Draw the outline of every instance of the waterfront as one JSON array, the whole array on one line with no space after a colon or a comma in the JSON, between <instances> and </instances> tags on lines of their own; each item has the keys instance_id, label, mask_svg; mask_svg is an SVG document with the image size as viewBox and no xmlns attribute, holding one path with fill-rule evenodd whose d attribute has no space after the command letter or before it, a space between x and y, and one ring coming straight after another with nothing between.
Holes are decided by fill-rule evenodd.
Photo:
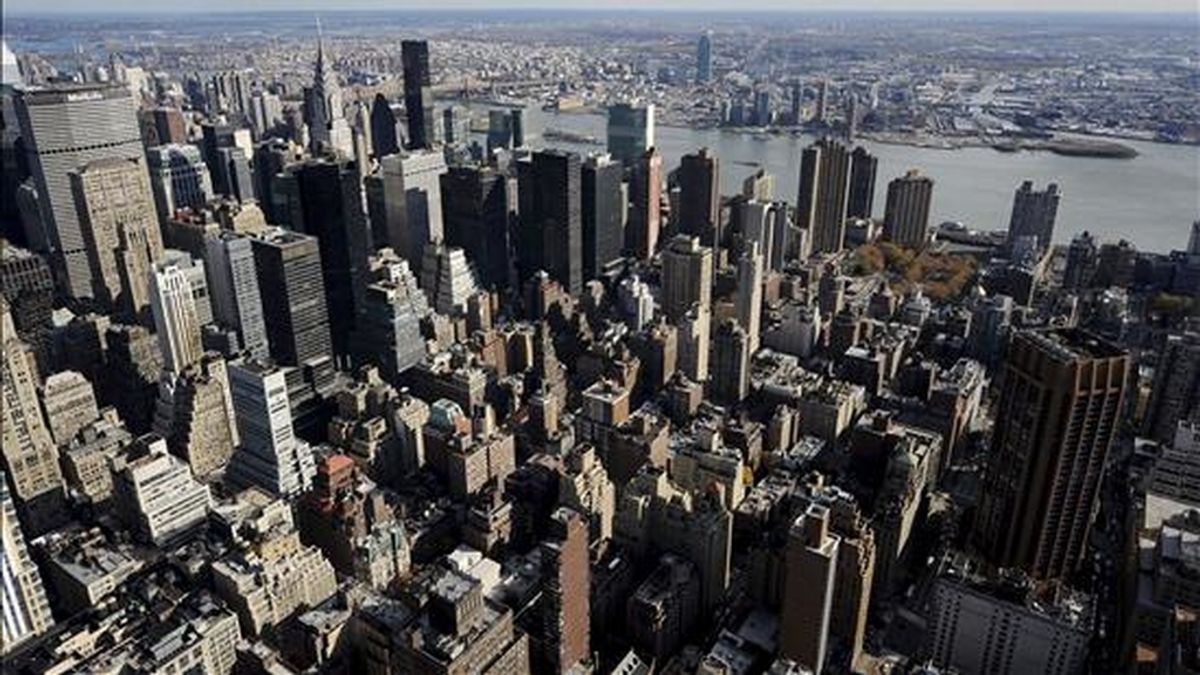
<instances>
[{"instance_id":1,"label":"waterfront","mask_svg":"<svg viewBox=\"0 0 1200 675\"><path fill-rule=\"evenodd\" d=\"M862 142L879 160L874 210L877 217L882 217L888 181L915 167L935 180L930 225L954 220L977 229L1006 229L1014 191L1023 179L1033 180L1038 187L1055 180L1063 193L1055 236L1057 243L1067 243L1074 234L1086 229L1102 240L1128 239L1140 249L1164 252L1185 247L1191 223L1200 217L1200 147L1121 140L1138 151L1137 158L1121 159L1064 156L1045 151L1000 152L991 148L971 147L951 150ZM656 139L668 169L677 166L681 156L707 145L721 160L722 193L731 194L738 190L742 180L760 165L776 176L778 197L794 203L801 150L814 139L808 136L764 135L714 129L691 129L659 126ZM532 107L527 110L528 144L594 153L600 146L539 139L544 128L605 138L605 117L589 113L553 113Z\"/></svg>"}]
</instances>

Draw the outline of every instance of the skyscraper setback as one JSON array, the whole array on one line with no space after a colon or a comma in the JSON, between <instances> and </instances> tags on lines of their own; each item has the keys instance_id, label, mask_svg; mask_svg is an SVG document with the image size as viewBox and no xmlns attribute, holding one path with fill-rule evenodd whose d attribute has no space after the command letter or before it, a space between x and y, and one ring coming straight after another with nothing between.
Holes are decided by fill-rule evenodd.
<instances>
[{"instance_id":1,"label":"skyscraper setback","mask_svg":"<svg viewBox=\"0 0 1200 675\"><path fill-rule=\"evenodd\" d=\"M1025 330L1014 335L1009 348L992 445L975 532L977 545L990 562L999 566L1020 567L1037 579L1060 578L1072 572L1081 560L1087 543L1105 459L1119 424L1129 367L1129 355L1107 341L1079 329Z\"/></svg>"}]
</instances>

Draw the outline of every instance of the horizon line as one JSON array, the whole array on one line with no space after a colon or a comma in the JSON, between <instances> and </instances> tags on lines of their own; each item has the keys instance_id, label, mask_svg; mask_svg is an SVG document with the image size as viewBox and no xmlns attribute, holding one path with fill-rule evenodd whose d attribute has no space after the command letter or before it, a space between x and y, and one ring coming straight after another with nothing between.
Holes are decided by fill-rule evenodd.
<instances>
[{"instance_id":1,"label":"horizon line","mask_svg":"<svg viewBox=\"0 0 1200 675\"><path fill-rule=\"evenodd\" d=\"M597 9L573 7L555 8L538 5L514 5L495 7L434 8L412 5L392 7L355 7L331 9L318 9L302 7L291 9L251 8L240 9L233 7L211 10L189 4L165 9L142 10L126 9L98 10L90 8L82 11L47 9L29 9L3 10L2 15L9 18L76 17L81 19L100 16L148 18L181 15L277 15L315 12L326 15L382 13L412 13L433 15L444 14L535 12L551 14L631 14L726 15L748 16L761 15L847 14L972 16L977 15L1035 16L1056 15L1081 16L1145 16L1150 17L1183 16L1200 18L1200 4L1193 10L1148 10L1113 8L1100 10L1068 8L1016 9L1001 7L986 7L971 9L952 7L898 8L880 9L861 7L756 8L716 7L705 9L657 6L628 6Z\"/></svg>"}]
</instances>

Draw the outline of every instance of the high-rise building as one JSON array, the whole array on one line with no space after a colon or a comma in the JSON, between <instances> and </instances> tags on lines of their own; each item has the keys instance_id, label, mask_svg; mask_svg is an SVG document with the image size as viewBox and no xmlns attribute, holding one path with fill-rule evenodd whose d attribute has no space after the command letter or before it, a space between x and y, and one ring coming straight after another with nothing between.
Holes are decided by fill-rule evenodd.
<instances>
[{"instance_id":1,"label":"high-rise building","mask_svg":"<svg viewBox=\"0 0 1200 675\"><path fill-rule=\"evenodd\" d=\"M334 152L346 157L353 157L353 142L351 130L344 117L344 105L336 74L327 60L322 37L318 36L317 54L314 69L313 83L306 91L305 105L306 121L308 126L310 151L315 155Z\"/></svg>"},{"instance_id":2,"label":"high-rise building","mask_svg":"<svg viewBox=\"0 0 1200 675\"><path fill-rule=\"evenodd\" d=\"M789 208L785 202L764 202L756 200L741 201L736 207L742 230L743 251L749 251L752 246L756 246L762 258L764 270L783 271L795 253L793 249L797 238L795 229L788 215Z\"/></svg>"},{"instance_id":3,"label":"high-rise building","mask_svg":"<svg viewBox=\"0 0 1200 675\"><path fill-rule=\"evenodd\" d=\"M1155 369L1155 377L1150 399L1147 406L1145 429L1148 436L1166 444L1173 438L1180 421L1200 422L1200 332L1186 331L1180 334L1168 336Z\"/></svg>"},{"instance_id":4,"label":"high-rise building","mask_svg":"<svg viewBox=\"0 0 1200 675\"><path fill-rule=\"evenodd\" d=\"M385 239L373 242L376 248L389 246L408 261L414 272L419 272L426 245L444 239L443 202L441 191L441 178L448 170L441 151L421 150L415 152L384 157L380 162L380 175L383 197Z\"/></svg>"},{"instance_id":5,"label":"high-rise building","mask_svg":"<svg viewBox=\"0 0 1200 675\"><path fill-rule=\"evenodd\" d=\"M372 103L370 115L370 133L373 157L378 161L386 156L398 153L400 148L397 126L397 120L390 103L383 93L377 93Z\"/></svg>"},{"instance_id":6,"label":"high-rise building","mask_svg":"<svg viewBox=\"0 0 1200 675\"><path fill-rule=\"evenodd\" d=\"M509 283L509 210L507 180L503 174L486 167L456 166L440 176L442 207L446 244L464 249L475 267L482 284L487 287L506 288Z\"/></svg>"},{"instance_id":7,"label":"high-rise building","mask_svg":"<svg viewBox=\"0 0 1200 675\"><path fill-rule=\"evenodd\" d=\"M629 255L641 260L648 260L653 256L657 249L661 225L662 173L662 156L657 149L652 147L639 157L635 158L630 166L628 185L629 214L625 232L625 248Z\"/></svg>"},{"instance_id":8,"label":"high-rise building","mask_svg":"<svg viewBox=\"0 0 1200 675\"><path fill-rule=\"evenodd\" d=\"M835 139L824 137L807 148L802 152L799 191L797 202L797 226L809 230L812 242L813 253L836 253L844 247L847 191L850 157L844 144Z\"/></svg>"},{"instance_id":9,"label":"high-rise building","mask_svg":"<svg viewBox=\"0 0 1200 675\"><path fill-rule=\"evenodd\" d=\"M311 488L317 470L310 446L295 437L285 369L251 360L229 364L228 371L237 427L241 440L241 446L232 459L227 474L227 481L240 487L257 486L277 496L295 496Z\"/></svg>"},{"instance_id":10,"label":"high-rise building","mask_svg":"<svg viewBox=\"0 0 1200 675\"><path fill-rule=\"evenodd\" d=\"M567 507L558 507L550 517L550 538L541 544L542 564L548 580L544 590L541 641L543 648L540 661L547 667L546 672L567 673L590 658L590 628L588 523L581 514Z\"/></svg>"},{"instance_id":11,"label":"high-rise building","mask_svg":"<svg viewBox=\"0 0 1200 675\"><path fill-rule=\"evenodd\" d=\"M713 341L712 375L709 386L713 400L721 404L734 405L741 402L748 395L750 380L750 348L749 337L744 329L734 319L727 319L718 326Z\"/></svg>"},{"instance_id":12,"label":"high-rise building","mask_svg":"<svg viewBox=\"0 0 1200 675\"><path fill-rule=\"evenodd\" d=\"M211 502L211 495L208 487L194 479L188 465L168 452L165 439L149 434L138 439L125 455L114 463L114 513L118 514L143 542L162 546L206 522Z\"/></svg>"},{"instance_id":13,"label":"high-rise building","mask_svg":"<svg viewBox=\"0 0 1200 675\"><path fill-rule=\"evenodd\" d=\"M193 145L172 144L149 148L147 154L152 185L159 221L165 223L172 218L179 209L186 208L196 210L204 206L215 194L209 170L201 154L200 149Z\"/></svg>"},{"instance_id":14,"label":"high-rise building","mask_svg":"<svg viewBox=\"0 0 1200 675\"><path fill-rule=\"evenodd\" d=\"M1025 181L1015 192L1007 239L1010 248L1022 237L1036 237L1038 247L1042 250L1048 249L1053 240L1053 235L1061 194L1056 183L1050 183L1044 191L1034 191L1032 181Z\"/></svg>"},{"instance_id":15,"label":"high-rise building","mask_svg":"<svg viewBox=\"0 0 1200 675\"><path fill-rule=\"evenodd\" d=\"M708 380L711 322L711 310L708 306L697 303L692 306L678 322L678 331L677 366L679 371L683 373L693 382L703 384Z\"/></svg>"},{"instance_id":16,"label":"high-rise building","mask_svg":"<svg viewBox=\"0 0 1200 675\"><path fill-rule=\"evenodd\" d=\"M261 90L252 92L249 103L250 107L248 117L255 140L261 140L273 133L283 124L283 107L281 99L277 94Z\"/></svg>"},{"instance_id":17,"label":"high-rise building","mask_svg":"<svg viewBox=\"0 0 1200 675\"><path fill-rule=\"evenodd\" d=\"M49 265L43 256L17 246L10 242L0 247L0 296L7 302L15 330L15 335L30 345L39 359L45 357L50 336L51 320L54 304L54 282Z\"/></svg>"},{"instance_id":18,"label":"high-rise building","mask_svg":"<svg viewBox=\"0 0 1200 675\"><path fill-rule=\"evenodd\" d=\"M720 240L720 195L719 178L720 174L719 159L706 148L701 148L697 153L682 156L678 177L680 188L680 211L678 217L678 232L698 237L703 246L714 247Z\"/></svg>"},{"instance_id":19,"label":"high-rise building","mask_svg":"<svg viewBox=\"0 0 1200 675\"><path fill-rule=\"evenodd\" d=\"M289 164L299 159L298 155L302 152L301 147L288 140L273 138L254 146L253 157L255 185L254 190L267 222L274 224L287 224L289 215L284 208L277 207L277 201L287 204L286 197L275 195L275 186L276 176L284 171Z\"/></svg>"},{"instance_id":20,"label":"high-rise building","mask_svg":"<svg viewBox=\"0 0 1200 675\"><path fill-rule=\"evenodd\" d=\"M177 374L199 359L203 352L201 344L201 325L198 315L190 281L186 273L180 266L172 264L160 264L155 267L150 279L151 304L154 323L162 354L164 369Z\"/></svg>"},{"instance_id":21,"label":"high-rise building","mask_svg":"<svg viewBox=\"0 0 1200 675\"><path fill-rule=\"evenodd\" d=\"M448 247L439 242L427 244L422 269L421 286L437 312L446 316L463 316L466 312L469 298L478 293L479 289L474 272L463 250L455 247Z\"/></svg>"},{"instance_id":22,"label":"high-rise building","mask_svg":"<svg viewBox=\"0 0 1200 675\"><path fill-rule=\"evenodd\" d=\"M108 328L104 336L107 360L104 377L110 400L132 433L139 434L150 431L154 420L154 411L158 394L157 384L162 368L162 354L154 333L140 325L115 325Z\"/></svg>"},{"instance_id":23,"label":"high-rise building","mask_svg":"<svg viewBox=\"0 0 1200 675\"><path fill-rule=\"evenodd\" d=\"M513 117L510 111L501 109L488 110L488 122L486 142L486 153L489 158L498 150L511 150L513 146Z\"/></svg>"},{"instance_id":24,"label":"high-rise building","mask_svg":"<svg viewBox=\"0 0 1200 675\"><path fill-rule=\"evenodd\" d=\"M358 318L356 361L362 363L374 363L380 370L381 375L387 382L396 382L400 374L423 359L426 351L420 323L431 312L425 292L420 289L406 261L396 255L389 249L382 249L371 261L373 269L373 280L368 286L364 299L364 306Z\"/></svg>"},{"instance_id":25,"label":"high-rise building","mask_svg":"<svg viewBox=\"0 0 1200 675\"><path fill-rule=\"evenodd\" d=\"M794 660L817 675L821 673L825 665L833 603L840 538L829 531L829 509L822 505L811 503L805 513L791 526L786 551L786 575L780 631L781 654Z\"/></svg>"},{"instance_id":26,"label":"high-rise building","mask_svg":"<svg viewBox=\"0 0 1200 675\"><path fill-rule=\"evenodd\" d=\"M316 238L282 229L276 229L252 241L253 250L262 301L264 322L272 359L281 365L300 366L310 359L326 356L333 353L326 299L321 275L322 269L319 245Z\"/></svg>"},{"instance_id":27,"label":"high-rise building","mask_svg":"<svg viewBox=\"0 0 1200 675\"><path fill-rule=\"evenodd\" d=\"M231 124L216 121L202 123L200 145L201 153L210 175L214 194L229 195L233 193L228 167L221 154L221 150L237 147L238 143L237 133L238 129Z\"/></svg>"},{"instance_id":28,"label":"high-rise building","mask_svg":"<svg viewBox=\"0 0 1200 675\"><path fill-rule=\"evenodd\" d=\"M4 472L0 471L0 556L4 577L2 596L4 610L3 617L3 640L0 644L0 656L5 655L26 641L42 633L54 624L41 576L28 551L20 523L17 516Z\"/></svg>"},{"instance_id":29,"label":"high-rise building","mask_svg":"<svg viewBox=\"0 0 1200 675\"><path fill-rule=\"evenodd\" d=\"M975 531L976 544L993 565L1022 568L1037 579L1062 577L1075 569L1085 551L1106 456L1120 420L1129 366L1129 355L1111 343L1076 328L1016 332L1010 344L989 461Z\"/></svg>"},{"instance_id":30,"label":"high-rise building","mask_svg":"<svg viewBox=\"0 0 1200 675\"><path fill-rule=\"evenodd\" d=\"M1098 248L1095 240L1087 230L1073 237L1067 251L1066 267L1063 274L1062 287L1067 290L1078 291L1090 287L1098 265Z\"/></svg>"},{"instance_id":31,"label":"high-rise building","mask_svg":"<svg viewBox=\"0 0 1200 675\"><path fill-rule=\"evenodd\" d=\"M295 187L290 228L314 236L320 247L320 260L328 313L333 353L341 355L349 352L349 337L353 328L356 309L366 285L370 238L364 212L360 177L353 162L318 160L312 160L289 167L285 176ZM267 289L263 289L266 302L272 302L278 297L265 294Z\"/></svg>"},{"instance_id":32,"label":"high-rise building","mask_svg":"<svg viewBox=\"0 0 1200 675\"><path fill-rule=\"evenodd\" d=\"M851 152L849 186L846 217L868 219L872 217L873 205L878 158L871 154L863 146L858 146Z\"/></svg>"},{"instance_id":33,"label":"high-rise building","mask_svg":"<svg viewBox=\"0 0 1200 675\"><path fill-rule=\"evenodd\" d=\"M709 82L712 78L712 64L713 60L712 51L712 31L707 31L700 36L697 45L697 53L696 82L701 84Z\"/></svg>"},{"instance_id":34,"label":"high-rise building","mask_svg":"<svg viewBox=\"0 0 1200 675\"><path fill-rule=\"evenodd\" d=\"M2 384L3 404L0 408L2 415L2 451L5 469L12 483L24 526L34 535L40 534L57 521L56 511L63 507L62 476L54 441L46 425L38 400L38 376L31 349L16 338L8 311L3 311L0 320L3 324L0 328L2 344Z\"/></svg>"},{"instance_id":35,"label":"high-rise building","mask_svg":"<svg viewBox=\"0 0 1200 675\"><path fill-rule=\"evenodd\" d=\"M95 160L112 158L143 162L144 152L129 88L89 84L31 88L19 91L16 97L16 109L28 166L37 192L42 230L36 233L38 240L29 242L33 249L49 253L53 269L65 295L74 299L91 298L94 290L86 240L72 194L69 173Z\"/></svg>"},{"instance_id":36,"label":"high-rise building","mask_svg":"<svg viewBox=\"0 0 1200 675\"><path fill-rule=\"evenodd\" d=\"M763 258L756 241L742 255L738 264L737 291L735 307L738 322L746 333L749 345L749 351L751 355L757 352L760 341L760 333L763 293Z\"/></svg>"},{"instance_id":37,"label":"high-rise building","mask_svg":"<svg viewBox=\"0 0 1200 675\"><path fill-rule=\"evenodd\" d=\"M463 107L452 105L444 108L442 112L443 140L447 147L455 148L468 145L471 135L469 114Z\"/></svg>"},{"instance_id":38,"label":"high-rise building","mask_svg":"<svg viewBox=\"0 0 1200 675\"><path fill-rule=\"evenodd\" d=\"M215 320L222 326L237 331L241 350L259 358L265 358L270 354L263 314L263 308L254 256L252 240L247 236L227 231L221 231L205 238L205 264L210 282L210 295Z\"/></svg>"},{"instance_id":39,"label":"high-rise building","mask_svg":"<svg viewBox=\"0 0 1200 675\"><path fill-rule=\"evenodd\" d=\"M884 235L898 245L910 248L922 248L928 241L928 222L933 185L933 179L920 175L917 170L910 170L906 174L891 181L888 186L884 223Z\"/></svg>"},{"instance_id":40,"label":"high-rise building","mask_svg":"<svg viewBox=\"0 0 1200 675\"><path fill-rule=\"evenodd\" d=\"M431 89L431 74L429 60L428 42L422 40L405 40L401 43L404 87L404 99L408 132L408 148L413 149L428 149L433 147L435 117L433 113L433 99Z\"/></svg>"},{"instance_id":41,"label":"high-rise building","mask_svg":"<svg viewBox=\"0 0 1200 675\"><path fill-rule=\"evenodd\" d=\"M581 168L581 195L583 254L583 273L585 280L599 277L614 263L620 260L623 243L623 225L625 218L625 194L623 188L623 169L620 161L614 161L607 155L588 157Z\"/></svg>"},{"instance_id":42,"label":"high-rise building","mask_svg":"<svg viewBox=\"0 0 1200 675\"><path fill-rule=\"evenodd\" d=\"M672 322L678 321L696 304L706 308L711 308L713 263L711 248L701 245L698 238L681 234L671 239L664 249L662 256L662 296L661 301L664 314Z\"/></svg>"},{"instance_id":43,"label":"high-rise building","mask_svg":"<svg viewBox=\"0 0 1200 675\"><path fill-rule=\"evenodd\" d=\"M69 173L79 223L84 236L94 289L92 297L125 316L144 320L149 304L147 282L153 264L161 259L163 252L161 232L152 206L153 202L144 164L140 161L124 159L106 159L93 161Z\"/></svg>"},{"instance_id":44,"label":"high-rise building","mask_svg":"<svg viewBox=\"0 0 1200 675\"><path fill-rule=\"evenodd\" d=\"M830 84L828 78L822 78L817 86L816 100L814 109L814 113L812 118L814 122L823 123L828 122L829 92Z\"/></svg>"},{"instance_id":45,"label":"high-rise building","mask_svg":"<svg viewBox=\"0 0 1200 675\"><path fill-rule=\"evenodd\" d=\"M520 229L518 239L518 268L522 282L532 277L539 271L545 271L572 295L580 295L583 285L581 203L581 160L578 154L554 150L533 152L532 159L519 165Z\"/></svg>"},{"instance_id":46,"label":"high-rise building","mask_svg":"<svg viewBox=\"0 0 1200 675\"><path fill-rule=\"evenodd\" d=\"M632 165L643 157L647 151L655 146L655 106L651 104L629 103L619 103L608 107L607 116L607 150L616 160L626 165Z\"/></svg>"},{"instance_id":47,"label":"high-rise building","mask_svg":"<svg viewBox=\"0 0 1200 675\"><path fill-rule=\"evenodd\" d=\"M197 480L209 480L219 476L228 464L239 441L239 433L235 425L233 404L225 361L217 354L210 352L176 373L165 373L159 384L159 397L155 422L156 430L166 441L170 452L186 461Z\"/></svg>"},{"instance_id":48,"label":"high-rise building","mask_svg":"<svg viewBox=\"0 0 1200 675\"><path fill-rule=\"evenodd\" d=\"M1196 256L1200 256L1200 220L1195 220L1190 233L1187 249L1188 255Z\"/></svg>"},{"instance_id":49,"label":"high-rise building","mask_svg":"<svg viewBox=\"0 0 1200 675\"><path fill-rule=\"evenodd\" d=\"M61 447L65 445L75 436L78 431L98 418L99 414L95 393L91 384L82 374L75 371L68 370L55 373L47 377L42 389L42 401L48 427L55 444Z\"/></svg>"}]
</instances>

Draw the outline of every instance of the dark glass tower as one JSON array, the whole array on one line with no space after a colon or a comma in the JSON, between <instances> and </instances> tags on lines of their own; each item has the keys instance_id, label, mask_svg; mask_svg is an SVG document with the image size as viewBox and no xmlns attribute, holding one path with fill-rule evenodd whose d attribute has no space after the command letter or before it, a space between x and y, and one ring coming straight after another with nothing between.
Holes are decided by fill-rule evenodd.
<instances>
[{"instance_id":1,"label":"dark glass tower","mask_svg":"<svg viewBox=\"0 0 1200 675\"><path fill-rule=\"evenodd\" d=\"M397 135L396 118L386 97L381 93L376 95L372 105L370 118L372 150L374 157L378 158L399 152L400 147Z\"/></svg>"},{"instance_id":2,"label":"dark glass tower","mask_svg":"<svg viewBox=\"0 0 1200 675\"><path fill-rule=\"evenodd\" d=\"M519 198L521 219L518 238L518 268L522 283L541 269L558 281L572 294L580 294L583 282L581 208L581 162L578 154L555 150L535 152L530 161L519 165Z\"/></svg>"},{"instance_id":3,"label":"dark glass tower","mask_svg":"<svg viewBox=\"0 0 1200 675\"><path fill-rule=\"evenodd\" d=\"M285 175L294 185L290 207L292 228L316 237L319 242L325 290L328 297L329 315L334 353L348 354L349 340L361 296L366 284L367 260L370 250L370 239L363 209L358 170L353 162L334 162L322 160L312 160L290 167Z\"/></svg>"},{"instance_id":4,"label":"dark glass tower","mask_svg":"<svg viewBox=\"0 0 1200 675\"><path fill-rule=\"evenodd\" d=\"M317 238L277 228L264 236L253 240L253 250L263 308L263 317L272 358L281 365L299 366L309 359L330 355L331 351L331 337L325 290L322 280L322 262Z\"/></svg>"},{"instance_id":5,"label":"dark glass tower","mask_svg":"<svg viewBox=\"0 0 1200 675\"><path fill-rule=\"evenodd\" d=\"M583 254L583 272L585 280L596 278L612 263L620 259L623 242L622 213L624 202L622 191L623 168L621 163L605 156L589 158L583 165L581 174L582 186L581 190Z\"/></svg>"},{"instance_id":6,"label":"dark glass tower","mask_svg":"<svg viewBox=\"0 0 1200 675\"><path fill-rule=\"evenodd\" d=\"M720 206L719 175L719 159L706 148L701 148L697 153L682 156L678 176L681 193L678 226L680 232L700 238L701 245L712 247L719 240Z\"/></svg>"},{"instance_id":7,"label":"dark glass tower","mask_svg":"<svg viewBox=\"0 0 1200 675\"><path fill-rule=\"evenodd\" d=\"M859 145L851 154L851 165L849 183L849 191L846 214L847 218L856 218L869 219L872 215L872 211L878 159Z\"/></svg>"},{"instance_id":8,"label":"dark glass tower","mask_svg":"<svg viewBox=\"0 0 1200 675\"><path fill-rule=\"evenodd\" d=\"M509 257L507 180L503 175L489 168L463 166L451 168L440 177L444 232L447 245L462 248L475 266L483 285L503 288L508 286Z\"/></svg>"},{"instance_id":9,"label":"dark glass tower","mask_svg":"<svg viewBox=\"0 0 1200 675\"><path fill-rule=\"evenodd\" d=\"M429 63L428 45L426 41L406 40L402 42L402 59L404 82L404 95L408 133L408 148L413 149L431 148L434 137L434 117L432 111L431 81Z\"/></svg>"}]
</instances>

